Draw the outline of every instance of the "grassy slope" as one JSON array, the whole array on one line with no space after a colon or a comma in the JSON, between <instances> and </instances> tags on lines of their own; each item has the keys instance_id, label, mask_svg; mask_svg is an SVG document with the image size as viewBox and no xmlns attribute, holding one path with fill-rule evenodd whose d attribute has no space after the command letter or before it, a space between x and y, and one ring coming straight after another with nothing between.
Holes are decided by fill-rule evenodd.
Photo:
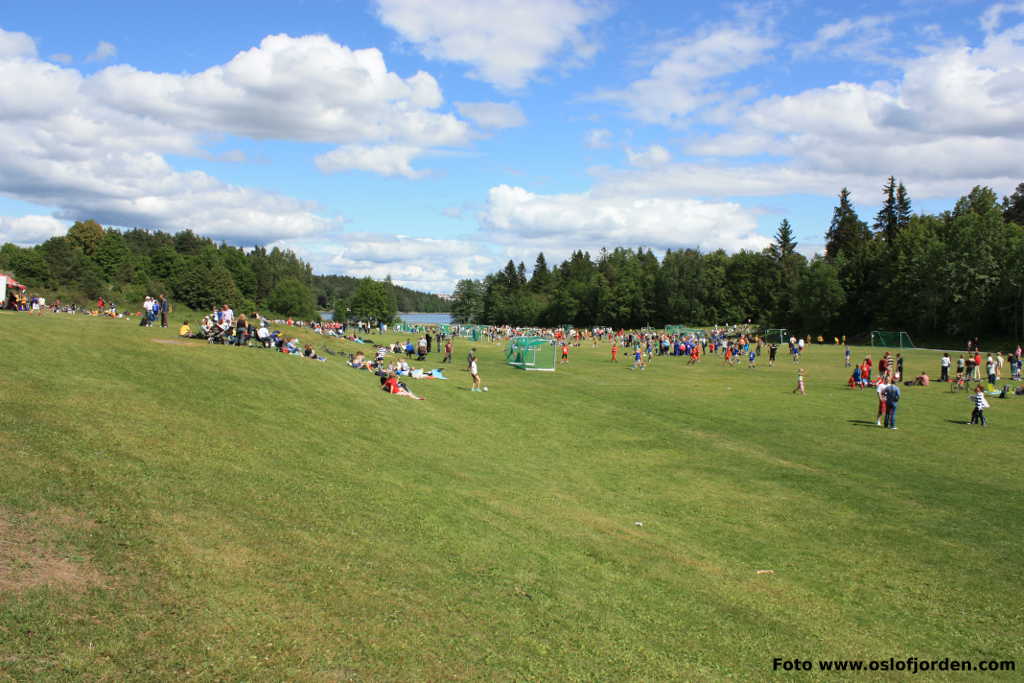
<instances>
[{"instance_id":1,"label":"grassy slope","mask_svg":"<svg viewBox=\"0 0 1024 683\"><path fill-rule=\"evenodd\" d=\"M426 402L387 396L376 390L376 379L333 360L323 364L256 350L151 343L168 332L110 320L0 313L0 509L19 519L53 510L70 511L96 524L61 528L57 539L67 556L89 559L107 578L81 595L50 587L0 595L0 669L17 678L58 675L116 679L161 677L386 678L754 679L768 677L771 657L940 657L1024 659L1021 581L1022 464L1018 435L1024 400L994 401L987 430L963 426L969 403L940 386L905 389L896 433L874 427L874 395L848 391L836 348L814 347L806 357L809 395L791 396L794 373L789 360L772 369L725 368L716 360L688 369L680 359L659 359L644 373L608 364L606 348L574 350L571 364L553 374L518 372L501 364L500 349L479 343L486 394L472 394L458 363L449 382L415 382ZM937 353L911 352L906 370L937 369ZM463 359L469 343L458 341L455 358Z\"/></svg>"}]
</instances>

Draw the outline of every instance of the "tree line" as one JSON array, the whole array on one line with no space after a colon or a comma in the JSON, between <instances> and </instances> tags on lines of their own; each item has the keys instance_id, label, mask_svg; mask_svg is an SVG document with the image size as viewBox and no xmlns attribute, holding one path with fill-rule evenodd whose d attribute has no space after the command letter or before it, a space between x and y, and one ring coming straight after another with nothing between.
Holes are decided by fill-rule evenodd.
<instances>
[{"instance_id":1,"label":"tree line","mask_svg":"<svg viewBox=\"0 0 1024 683\"><path fill-rule=\"evenodd\" d=\"M599 325L628 328L674 324L707 325L750 320L764 327L796 329L817 334L858 336L874 329L901 329L927 337L991 334L1024 338L1024 182L1000 202L994 191L980 185L958 200L953 208L936 215L914 213L907 189L890 176L883 188L883 202L870 225L859 217L847 189L841 191L825 236L825 253L809 259L799 253L791 224L783 218L771 244L762 251L702 252L693 249L669 250L659 259L650 249L617 247L595 255L579 250L552 268L540 252L528 277L525 264L509 261L503 269L480 280L462 280L457 284L451 310L456 321L524 326Z\"/></svg>"},{"instance_id":2,"label":"tree line","mask_svg":"<svg viewBox=\"0 0 1024 683\"><path fill-rule=\"evenodd\" d=\"M0 271L8 272L32 290L68 302L86 303L101 297L120 304L136 304L147 295L167 294L176 302L197 310L209 310L212 306L227 303L237 311L265 310L302 319L313 318L318 302L324 310L343 299L346 308L360 308L361 302L353 300L362 281L342 276L314 276L311 266L289 250L258 246L247 249L217 243L188 229L174 234L138 229L123 231L104 227L94 220L75 221L64 236L56 236L34 247L20 247L9 242L0 247ZM423 310L436 310L445 303L439 297L394 287L389 283L379 283L385 290L398 292L396 300L417 305Z\"/></svg>"}]
</instances>

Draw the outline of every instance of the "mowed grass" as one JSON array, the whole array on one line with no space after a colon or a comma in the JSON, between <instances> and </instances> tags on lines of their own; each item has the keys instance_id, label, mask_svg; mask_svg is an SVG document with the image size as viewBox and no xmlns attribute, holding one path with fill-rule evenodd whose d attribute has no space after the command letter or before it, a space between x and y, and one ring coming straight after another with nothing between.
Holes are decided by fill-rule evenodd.
<instances>
[{"instance_id":1,"label":"mowed grass","mask_svg":"<svg viewBox=\"0 0 1024 683\"><path fill-rule=\"evenodd\" d=\"M180 678L285 680L762 680L772 677L772 657L1014 659L1024 666L1022 399L993 400L986 429L968 426L969 402L943 385L904 388L896 432L875 428L875 394L848 390L840 348L812 347L805 355L808 395L794 397L795 367L783 357L774 368L725 367L717 357L688 368L682 358L659 358L644 372L609 363L608 346L578 348L556 373L524 373L504 365L501 346L477 342L486 394L470 393L464 358L472 342L457 339L450 381L409 381L425 402L384 395L370 374L348 369L338 357L319 363L260 350L153 343L174 333L109 319L0 313L0 535L0 651L0 675L15 679L171 680ZM938 373L938 352L907 352L906 374ZM332 351L367 348L330 340Z\"/></svg>"}]
</instances>

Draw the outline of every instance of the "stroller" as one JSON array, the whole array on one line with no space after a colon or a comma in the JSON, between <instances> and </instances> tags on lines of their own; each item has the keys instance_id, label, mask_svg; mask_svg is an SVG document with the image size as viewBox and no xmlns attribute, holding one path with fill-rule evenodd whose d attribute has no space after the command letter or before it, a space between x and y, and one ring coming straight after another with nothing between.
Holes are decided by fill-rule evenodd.
<instances>
[{"instance_id":1,"label":"stroller","mask_svg":"<svg viewBox=\"0 0 1024 683\"><path fill-rule=\"evenodd\" d=\"M265 327L261 327L256 330L256 336L259 342L266 348L272 347L271 335L269 329Z\"/></svg>"},{"instance_id":2,"label":"stroller","mask_svg":"<svg viewBox=\"0 0 1024 683\"><path fill-rule=\"evenodd\" d=\"M223 327L218 324L213 324L207 333L207 342L213 344L226 344L225 336L229 328Z\"/></svg>"},{"instance_id":3,"label":"stroller","mask_svg":"<svg viewBox=\"0 0 1024 683\"><path fill-rule=\"evenodd\" d=\"M967 381L964 374L960 372L958 372L955 377L950 382L950 389L951 393L955 393L965 391L967 391Z\"/></svg>"}]
</instances>

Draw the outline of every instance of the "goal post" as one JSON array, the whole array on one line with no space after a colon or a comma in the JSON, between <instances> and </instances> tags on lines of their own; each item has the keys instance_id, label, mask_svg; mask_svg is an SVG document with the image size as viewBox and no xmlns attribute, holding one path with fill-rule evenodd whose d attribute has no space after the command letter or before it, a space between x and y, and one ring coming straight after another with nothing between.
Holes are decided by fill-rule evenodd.
<instances>
[{"instance_id":1,"label":"goal post","mask_svg":"<svg viewBox=\"0 0 1024 683\"><path fill-rule=\"evenodd\" d=\"M789 337L789 333L787 329L783 328L775 328L773 329L767 329L764 331L763 338L765 341L780 344L788 343Z\"/></svg>"},{"instance_id":2,"label":"goal post","mask_svg":"<svg viewBox=\"0 0 1024 683\"><path fill-rule=\"evenodd\" d=\"M555 348L551 341L545 338L533 336L531 337L515 337L509 340L506 350L506 363L511 366L530 371L555 371Z\"/></svg>"},{"instance_id":3,"label":"goal post","mask_svg":"<svg viewBox=\"0 0 1024 683\"><path fill-rule=\"evenodd\" d=\"M904 331L889 331L873 330L871 333L871 345L881 347L903 348L910 349L915 348L909 334Z\"/></svg>"}]
</instances>

